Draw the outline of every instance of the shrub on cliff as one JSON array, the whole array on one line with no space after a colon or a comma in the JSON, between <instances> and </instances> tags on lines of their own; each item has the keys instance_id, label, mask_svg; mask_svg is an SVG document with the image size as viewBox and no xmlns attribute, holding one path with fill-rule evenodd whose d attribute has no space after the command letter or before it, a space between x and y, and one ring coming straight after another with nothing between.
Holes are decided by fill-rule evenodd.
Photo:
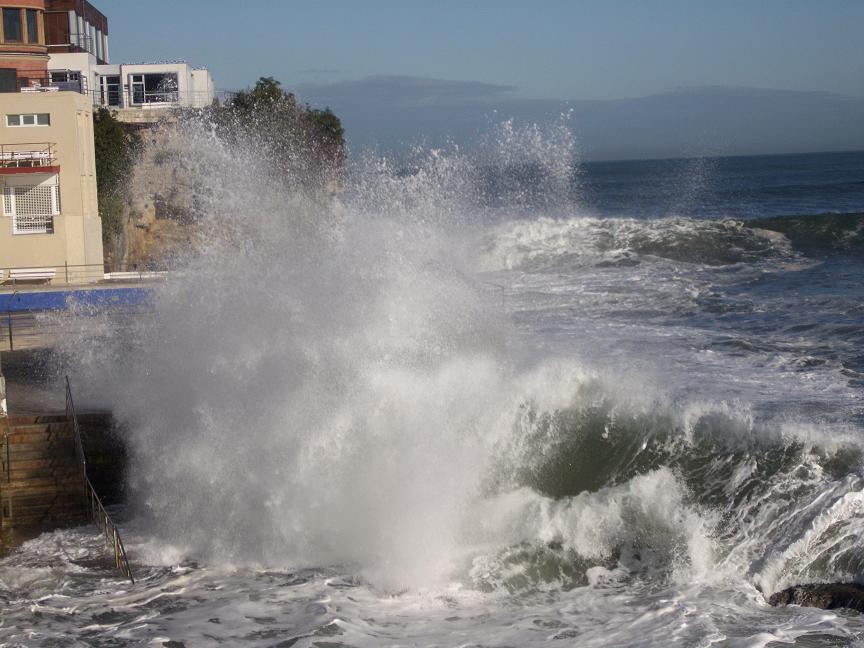
<instances>
[{"instance_id":1,"label":"shrub on cliff","mask_svg":"<svg viewBox=\"0 0 864 648\"><path fill-rule=\"evenodd\" d=\"M138 135L128 130L104 106L93 112L94 130L95 160L99 213L102 220L103 243L109 251L113 242L123 229L123 218L130 189L130 179L139 143Z\"/></svg>"},{"instance_id":2,"label":"shrub on cliff","mask_svg":"<svg viewBox=\"0 0 864 648\"><path fill-rule=\"evenodd\" d=\"M223 103L215 103L209 110L218 135L231 144L248 147L261 153L267 161L268 167L279 180L300 187L312 188L319 187L335 179L341 169L344 153L344 133L340 121L329 109L319 110L298 104L294 95L282 89L280 82L270 77L261 77L251 90L239 92Z\"/></svg>"}]
</instances>

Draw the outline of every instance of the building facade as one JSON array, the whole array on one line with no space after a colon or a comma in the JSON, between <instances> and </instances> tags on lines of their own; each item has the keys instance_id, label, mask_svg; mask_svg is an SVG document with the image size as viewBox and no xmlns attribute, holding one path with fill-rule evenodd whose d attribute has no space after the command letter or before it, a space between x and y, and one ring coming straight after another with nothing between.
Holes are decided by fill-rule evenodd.
<instances>
[{"instance_id":1,"label":"building facade","mask_svg":"<svg viewBox=\"0 0 864 648\"><path fill-rule=\"evenodd\" d=\"M8 93L0 95L0 193L2 197L2 217L0 223L0 281L11 282L32 279L49 280L56 283L77 283L101 280L104 276L101 220L98 212L92 110L92 104L87 96L76 92L58 91L39 93Z\"/></svg>"},{"instance_id":2,"label":"building facade","mask_svg":"<svg viewBox=\"0 0 864 648\"><path fill-rule=\"evenodd\" d=\"M108 19L86 0L45 0L45 22L46 44L50 54L75 53L88 53L100 64L109 63L108 46Z\"/></svg>"},{"instance_id":3,"label":"building facade","mask_svg":"<svg viewBox=\"0 0 864 648\"><path fill-rule=\"evenodd\" d=\"M0 0L0 223L0 283L34 280L74 283L104 279L101 221L97 201L93 123L94 106L109 107L119 120L145 125L157 121L177 107L204 107L212 103L216 92L209 71L180 62L133 64L110 63L107 18L86 0Z\"/></svg>"},{"instance_id":4,"label":"building facade","mask_svg":"<svg viewBox=\"0 0 864 648\"><path fill-rule=\"evenodd\" d=\"M43 82L47 76L47 68L49 59L44 24L45 4L44 0L0 0L0 92L15 92L24 87Z\"/></svg>"},{"instance_id":5,"label":"building facade","mask_svg":"<svg viewBox=\"0 0 864 648\"><path fill-rule=\"evenodd\" d=\"M182 107L189 108L202 108L211 104L215 96L215 87L209 72L204 68L196 68L184 62L124 64L101 63L90 53L52 53L49 57L49 73L51 85L67 88L80 86L80 91L90 95L94 105L108 108L115 112L115 116L122 121L136 122L140 121L149 122L164 116L166 109Z\"/></svg>"},{"instance_id":6,"label":"building facade","mask_svg":"<svg viewBox=\"0 0 864 648\"><path fill-rule=\"evenodd\" d=\"M118 119L135 122L153 122L165 114L164 109L179 107L201 108L211 104L216 93L213 81L207 69L194 67L182 61L129 64L110 64L108 18L86 0L0 0L0 92L37 92L45 90L69 90L89 95L93 103L116 111Z\"/></svg>"}]
</instances>

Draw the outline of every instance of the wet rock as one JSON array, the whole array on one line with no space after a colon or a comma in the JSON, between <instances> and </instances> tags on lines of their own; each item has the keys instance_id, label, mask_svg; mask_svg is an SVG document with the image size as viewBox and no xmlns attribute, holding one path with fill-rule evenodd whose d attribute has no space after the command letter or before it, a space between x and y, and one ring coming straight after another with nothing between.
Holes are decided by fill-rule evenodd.
<instances>
[{"instance_id":1,"label":"wet rock","mask_svg":"<svg viewBox=\"0 0 864 648\"><path fill-rule=\"evenodd\" d=\"M828 584L811 584L794 586L773 594L768 601L770 605L775 606L796 605L826 609L847 608L864 613L864 586L853 583L830 583Z\"/></svg>"}]
</instances>

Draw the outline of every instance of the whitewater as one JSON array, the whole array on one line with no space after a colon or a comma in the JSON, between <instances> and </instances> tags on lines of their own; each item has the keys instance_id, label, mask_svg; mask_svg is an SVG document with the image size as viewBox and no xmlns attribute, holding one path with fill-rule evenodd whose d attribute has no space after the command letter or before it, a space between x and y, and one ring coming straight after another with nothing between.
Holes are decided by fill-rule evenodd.
<instances>
[{"instance_id":1,"label":"whitewater","mask_svg":"<svg viewBox=\"0 0 864 648\"><path fill-rule=\"evenodd\" d=\"M626 172L665 178L674 196L661 210L639 182L594 186L565 121L548 127L503 123L474 151L420 149L400 164L370 154L355 161L344 192L334 199L300 194L263 179L267 161L224 147L207 128L194 125L170 140L202 206L201 240L134 319L91 309L62 316L70 333L57 350L58 375L72 374L83 403L113 409L128 445L127 503L116 510L137 581L133 586L109 570L100 538L88 527L43 534L0 561L0 646L710 646L855 646L864 640L864 622L855 612L769 607L767 596L794 583L860 580L864 574L864 218L843 213L823 217L778 207L776 187L806 171L768 168L773 206L757 220L705 200L706 185L726 172L703 164ZM864 203L860 185L843 193L842 205ZM603 190L617 195L615 207L603 212ZM807 196L834 191L827 183L812 185ZM841 159L859 177L864 161Z\"/></svg>"}]
</instances>

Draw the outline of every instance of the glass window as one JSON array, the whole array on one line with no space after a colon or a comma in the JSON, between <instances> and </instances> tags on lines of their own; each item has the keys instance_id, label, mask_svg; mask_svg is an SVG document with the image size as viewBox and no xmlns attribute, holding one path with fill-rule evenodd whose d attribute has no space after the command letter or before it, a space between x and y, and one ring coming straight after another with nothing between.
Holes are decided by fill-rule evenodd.
<instances>
[{"instance_id":1,"label":"glass window","mask_svg":"<svg viewBox=\"0 0 864 648\"><path fill-rule=\"evenodd\" d=\"M119 106L121 97L120 76L116 75L104 75L100 77L100 102L104 105Z\"/></svg>"},{"instance_id":2,"label":"glass window","mask_svg":"<svg viewBox=\"0 0 864 648\"><path fill-rule=\"evenodd\" d=\"M50 113L41 113L39 114L6 114L6 120L7 126L50 126Z\"/></svg>"},{"instance_id":3,"label":"glass window","mask_svg":"<svg viewBox=\"0 0 864 648\"><path fill-rule=\"evenodd\" d=\"M3 8L3 20L4 38L6 42L15 41L21 42L23 39L21 17L21 10L17 8Z\"/></svg>"},{"instance_id":4,"label":"glass window","mask_svg":"<svg viewBox=\"0 0 864 648\"><path fill-rule=\"evenodd\" d=\"M26 9L28 43L39 43L38 22L38 12L34 9Z\"/></svg>"},{"instance_id":5,"label":"glass window","mask_svg":"<svg viewBox=\"0 0 864 648\"><path fill-rule=\"evenodd\" d=\"M178 73L149 73L147 74L130 74L132 103L139 104L179 103L178 80Z\"/></svg>"}]
</instances>

